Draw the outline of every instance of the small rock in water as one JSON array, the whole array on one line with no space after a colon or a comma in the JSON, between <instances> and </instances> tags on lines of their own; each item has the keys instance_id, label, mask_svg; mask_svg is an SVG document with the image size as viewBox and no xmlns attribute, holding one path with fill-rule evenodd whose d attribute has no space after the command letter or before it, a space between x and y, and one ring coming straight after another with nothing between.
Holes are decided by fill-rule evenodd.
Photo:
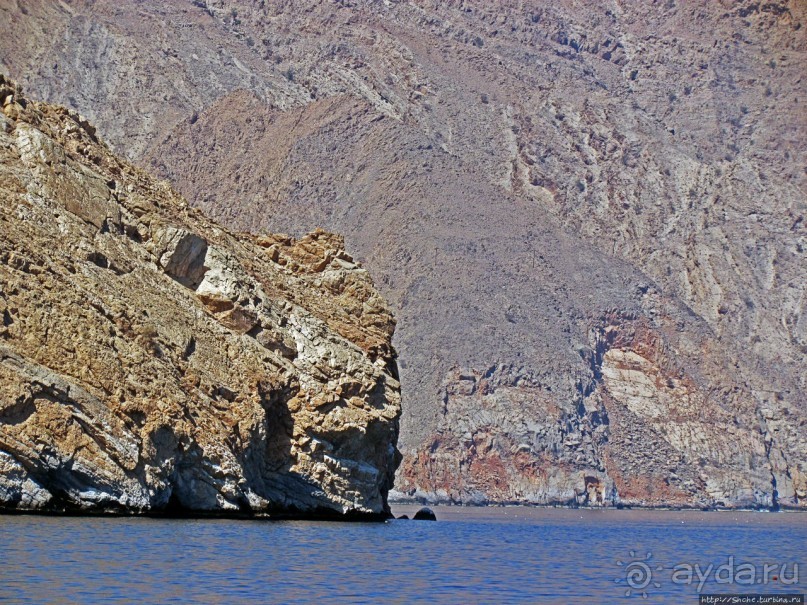
<instances>
[{"instance_id":1,"label":"small rock in water","mask_svg":"<svg viewBox=\"0 0 807 605\"><path fill-rule=\"evenodd\" d=\"M427 520L436 521L437 519L435 514L429 507L424 507L417 511L417 512L414 516L414 520Z\"/></svg>"},{"instance_id":2,"label":"small rock in water","mask_svg":"<svg viewBox=\"0 0 807 605\"><path fill-rule=\"evenodd\" d=\"M409 516L405 514L402 514L396 519L401 520L408 520L409 518Z\"/></svg>"}]
</instances>

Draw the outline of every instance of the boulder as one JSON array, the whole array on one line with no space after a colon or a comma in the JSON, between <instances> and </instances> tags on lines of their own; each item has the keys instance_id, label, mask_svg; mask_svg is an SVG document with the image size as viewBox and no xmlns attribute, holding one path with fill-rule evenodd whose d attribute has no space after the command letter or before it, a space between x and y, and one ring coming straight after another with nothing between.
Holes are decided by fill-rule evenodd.
<instances>
[{"instance_id":1,"label":"boulder","mask_svg":"<svg viewBox=\"0 0 807 605\"><path fill-rule=\"evenodd\" d=\"M437 519L436 515L431 509L427 507L423 507L416 512L414 516L414 520L423 520L436 521Z\"/></svg>"}]
</instances>

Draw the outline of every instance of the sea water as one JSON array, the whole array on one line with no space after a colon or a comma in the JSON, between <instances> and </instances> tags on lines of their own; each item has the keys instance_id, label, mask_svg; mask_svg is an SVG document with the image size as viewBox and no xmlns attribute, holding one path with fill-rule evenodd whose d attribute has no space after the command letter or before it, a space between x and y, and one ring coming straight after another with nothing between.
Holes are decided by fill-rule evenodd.
<instances>
[{"instance_id":1,"label":"sea water","mask_svg":"<svg viewBox=\"0 0 807 605\"><path fill-rule=\"evenodd\" d=\"M384 523L191 519L45 517L41 516L0 516L0 602L19 603L512 603L698 603L698 594L802 594L807 592L807 513L613 511L506 507L472 508L436 507L438 522L397 520ZM412 514L417 507L397 507L394 512Z\"/></svg>"}]
</instances>

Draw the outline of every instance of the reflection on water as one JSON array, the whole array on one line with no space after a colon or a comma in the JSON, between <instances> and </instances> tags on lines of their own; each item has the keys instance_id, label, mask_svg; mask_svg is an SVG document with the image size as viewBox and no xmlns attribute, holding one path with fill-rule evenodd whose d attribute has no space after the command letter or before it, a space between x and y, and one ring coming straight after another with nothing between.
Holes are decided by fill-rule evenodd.
<instances>
[{"instance_id":1,"label":"reflection on water","mask_svg":"<svg viewBox=\"0 0 807 605\"><path fill-rule=\"evenodd\" d=\"M691 585L670 579L672 567L688 564L703 571L732 562L733 569L744 563L761 568L764 564L787 565L784 576L752 590L745 586L715 583L713 570L702 592L805 593L805 576L794 585L781 584L792 579L795 563L806 577L807 514L598 511L513 508L452 509L437 508L438 522L393 521L385 524L286 521L172 520L132 518L67 518L0 515L0 602L27 603L295 603L315 601L357 603L395 602L504 603L593 603L632 602L697 603L697 578ZM634 590L625 581L631 562L647 564L650 582L633 576ZM397 507L396 514L412 514L417 507Z\"/></svg>"}]
</instances>

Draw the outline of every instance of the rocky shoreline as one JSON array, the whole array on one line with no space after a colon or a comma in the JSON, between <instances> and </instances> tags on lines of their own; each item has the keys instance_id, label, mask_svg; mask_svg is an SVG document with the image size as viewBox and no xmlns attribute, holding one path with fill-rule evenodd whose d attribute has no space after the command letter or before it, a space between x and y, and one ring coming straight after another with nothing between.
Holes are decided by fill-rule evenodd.
<instances>
[{"instance_id":1,"label":"rocky shoreline","mask_svg":"<svg viewBox=\"0 0 807 605\"><path fill-rule=\"evenodd\" d=\"M769 507L729 507L707 506L674 506L643 504L635 505L619 503L615 505L591 505L571 503L538 504L518 501L502 502L491 502L479 504L471 504L424 498L402 498L390 496L389 503L393 507L410 506L436 506L454 509L516 508L603 511L610 511L623 510L628 511L711 512L721 513L736 512L793 513L803 513L807 512L804 508L787 506Z\"/></svg>"},{"instance_id":2,"label":"rocky shoreline","mask_svg":"<svg viewBox=\"0 0 807 605\"><path fill-rule=\"evenodd\" d=\"M22 509L2 506L0 510L0 515L19 516L96 518L137 518L195 520L225 520L267 522L276 521L320 521L370 523L381 523L395 518L390 512L373 513L350 511L344 513L325 508L318 510L296 512L292 511L265 512L209 511L179 510L175 511L161 510L138 511L130 510L99 510L71 508L59 509Z\"/></svg>"}]
</instances>

